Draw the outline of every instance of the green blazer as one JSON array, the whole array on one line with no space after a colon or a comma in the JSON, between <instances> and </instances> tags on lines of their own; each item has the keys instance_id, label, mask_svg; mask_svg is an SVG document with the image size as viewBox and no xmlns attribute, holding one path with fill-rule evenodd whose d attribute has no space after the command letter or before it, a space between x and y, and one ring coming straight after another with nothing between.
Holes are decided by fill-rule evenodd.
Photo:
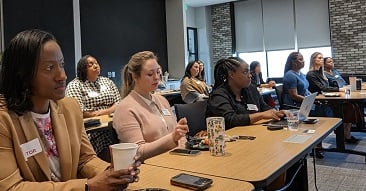
<instances>
[{"instance_id":1,"label":"green blazer","mask_svg":"<svg viewBox=\"0 0 366 191\"><path fill-rule=\"evenodd\" d=\"M97 157L89 141L83 125L83 117L78 102L72 98L64 98L64 99L50 102L50 112L53 131L60 159L60 169L62 178L62 182L52 182L50 175L50 171L48 159L43 151L33 156L29 157L27 161L23 155L20 145L28 142L34 139L41 141L38 131L34 123L30 111L21 116L11 111L8 111L6 107L0 107L0 190L15 190L19 191L24 190L61 191L84 191L84 186L86 182L86 178L90 178L103 171L110 165Z\"/></svg>"}]
</instances>

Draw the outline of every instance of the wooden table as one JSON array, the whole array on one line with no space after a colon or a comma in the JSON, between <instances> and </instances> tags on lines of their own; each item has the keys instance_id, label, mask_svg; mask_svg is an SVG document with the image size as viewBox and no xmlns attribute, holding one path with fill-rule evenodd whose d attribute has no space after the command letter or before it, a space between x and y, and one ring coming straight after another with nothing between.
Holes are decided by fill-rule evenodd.
<instances>
[{"instance_id":1,"label":"wooden table","mask_svg":"<svg viewBox=\"0 0 366 191\"><path fill-rule=\"evenodd\" d=\"M86 128L86 132L89 133L95 131L101 130L108 127L108 123L112 121L113 121L113 117L112 117L108 115L102 115L100 116L88 118L85 118L84 121L88 120L89 119L99 119L101 123L99 126L90 127Z\"/></svg>"},{"instance_id":2,"label":"wooden table","mask_svg":"<svg viewBox=\"0 0 366 191\"><path fill-rule=\"evenodd\" d=\"M280 175L284 173L289 168L307 155L317 143L318 143L334 130L337 126L341 124L341 119L337 118L319 118L319 122L312 125L300 124L300 131L294 131L283 130L275 131L269 131L265 126L259 125L254 125L243 127L236 127L227 131L226 134L231 135L244 135L255 136L256 140L240 140L233 142L227 142L225 150L226 154L222 157L212 157L208 151L202 152L200 155L193 157L171 155L167 153L154 157L145 161L146 164L181 170L220 177L224 177L232 179L246 181L251 183L257 188L261 188L267 186ZM305 142L301 144L289 143L283 141L290 137L297 134L302 134L304 129L314 129L317 131L313 134L307 134L312 136Z\"/></svg>"},{"instance_id":3,"label":"wooden table","mask_svg":"<svg viewBox=\"0 0 366 191\"><path fill-rule=\"evenodd\" d=\"M129 184L128 191L136 190L146 188L161 188L173 191L187 191L188 189L183 188L176 186L170 185L170 179L174 176L181 173L183 171L166 168L159 167L143 164L140 168L141 172L139 176L140 180L136 183ZM206 190L211 191L236 190L237 191L250 191L254 190L254 186L248 182L229 179L205 175L194 173L187 173L194 175L212 179L214 183Z\"/></svg>"},{"instance_id":4,"label":"wooden table","mask_svg":"<svg viewBox=\"0 0 366 191\"><path fill-rule=\"evenodd\" d=\"M363 114L364 101L366 100L366 91L362 90L358 90L351 92L350 96L345 96L344 92L336 92L340 94L340 97L325 97L325 96L321 94L316 97L316 100L326 100L332 108L335 116L341 118L343 117L343 105L347 102L357 104L360 109L362 114ZM366 160L366 152L363 152L346 149L345 146L344 128L342 124L336 131L336 143L337 147L336 148L328 149L324 149L331 152L339 152L344 153L355 154L365 156L365 162ZM359 126L360 131L365 129L365 124L364 117L361 117L362 120L356 125Z\"/></svg>"}]
</instances>

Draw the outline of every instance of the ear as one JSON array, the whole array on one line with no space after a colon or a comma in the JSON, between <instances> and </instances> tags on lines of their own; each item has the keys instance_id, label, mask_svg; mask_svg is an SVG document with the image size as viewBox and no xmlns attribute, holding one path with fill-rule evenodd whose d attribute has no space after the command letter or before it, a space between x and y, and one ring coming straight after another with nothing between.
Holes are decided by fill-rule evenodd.
<instances>
[{"instance_id":1,"label":"ear","mask_svg":"<svg viewBox=\"0 0 366 191\"><path fill-rule=\"evenodd\" d=\"M135 82L138 77L138 76L134 73L132 73L132 78Z\"/></svg>"},{"instance_id":2,"label":"ear","mask_svg":"<svg viewBox=\"0 0 366 191\"><path fill-rule=\"evenodd\" d=\"M232 71L228 71L228 77L233 78L234 74L234 72Z\"/></svg>"}]
</instances>

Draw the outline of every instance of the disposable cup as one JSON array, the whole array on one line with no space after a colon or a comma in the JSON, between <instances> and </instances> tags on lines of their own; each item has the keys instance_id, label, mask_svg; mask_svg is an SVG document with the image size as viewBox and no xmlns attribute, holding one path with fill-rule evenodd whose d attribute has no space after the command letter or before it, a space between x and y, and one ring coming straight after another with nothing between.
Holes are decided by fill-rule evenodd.
<instances>
[{"instance_id":1,"label":"disposable cup","mask_svg":"<svg viewBox=\"0 0 366 191\"><path fill-rule=\"evenodd\" d=\"M132 164L135 162L134 157L136 154L138 147L138 145L134 143L117 143L119 144L110 145L111 156L112 158L112 162L114 169L115 170L126 169Z\"/></svg>"},{"instance_id":2,"label":"disposable cup","mask_svg":"<svg viewBox=\"0 0 366 191\"><path fill-rule=\"evenodd\" d=\"M299 127L299 110L297 109L289 109L291 110L287 110L286 114L287 120L288 130L293 131L297 131Z\"/></svg>"}]
</instances>

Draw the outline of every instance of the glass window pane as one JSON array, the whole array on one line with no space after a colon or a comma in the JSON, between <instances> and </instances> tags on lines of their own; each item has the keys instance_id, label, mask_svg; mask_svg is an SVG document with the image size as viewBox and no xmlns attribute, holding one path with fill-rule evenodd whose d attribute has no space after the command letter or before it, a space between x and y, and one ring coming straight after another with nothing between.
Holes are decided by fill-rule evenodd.
<instances>
[{"instance_id":1,"label":"glass window pane","mask_svg":"<svg viewBox=\"0 0 366 191\"><path fill-rule=\"evenodd\" d=\"M281 50L279 51L268 51L267 53L268 61L268 65L269 77L283 77L284 75L284 68L287 58L290 53L296 51L294 50Z\"/></svg>"},{"instance_id":2,"label":"glass window pane","mask_svg":"<svg viewBox=\"0 0 366 191\"><path fill-rule=\"evenodd\" d=\"M332 52L331 47L318 47L314 48L309 48L299 49L299 52L303 55L305 63L305 65L303 69L301 70L305 75L308 71L310 66L310 59L311 55L315 52L319 52L323 54L323 57L330 57L332 56Z\"/></svg>"},{"instance_id":3,"label":"glass window pane","mask_svg":"<svg viewBox=\"0 0 366 191\"><path fill-rule=\"evenodd\" d=\"M267 65L265 52L252 52L250 53L239 53L239 57L243 59L245 61L250 65L250 63L254 61L258 61L261 65L261 70L263 79L265 82L268 76L267 73Z\"/></svg>"}]
</instances>

